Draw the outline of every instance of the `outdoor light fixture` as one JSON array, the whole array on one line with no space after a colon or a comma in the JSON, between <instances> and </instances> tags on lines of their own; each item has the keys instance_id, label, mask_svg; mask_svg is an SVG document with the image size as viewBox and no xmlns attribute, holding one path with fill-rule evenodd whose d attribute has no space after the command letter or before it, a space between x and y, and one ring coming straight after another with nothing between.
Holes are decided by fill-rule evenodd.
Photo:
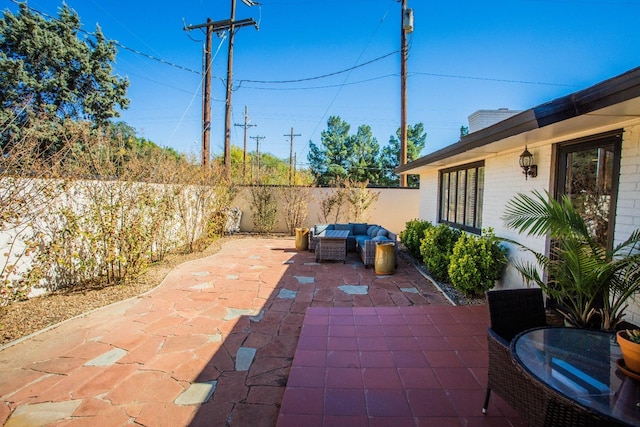
<instances>
[{"instance_id":1,"label":"outdoor light fixture","mask_svg":"<svg viewBox=\"0 0 640 427\"><path fill-rule=\"evenodd\" d=\"M524 152L520 155L519 160L519 164L522 169L526 180L529 177L535 178L537 175L537 165L533 164L534 159L532 154L528 150L526 145Z\"/></svg>"}]
</instances>

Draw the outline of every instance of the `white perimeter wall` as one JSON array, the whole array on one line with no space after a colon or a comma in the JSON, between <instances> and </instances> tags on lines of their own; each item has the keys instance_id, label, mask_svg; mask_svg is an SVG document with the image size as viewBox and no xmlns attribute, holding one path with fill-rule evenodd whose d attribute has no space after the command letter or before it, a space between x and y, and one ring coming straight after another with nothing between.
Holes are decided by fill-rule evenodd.
<instances>
[{"instance_id":1,"label":"white perimeter wall","mask_svg":"<svg viewBox=\"0 0 640 427\"><path fill-rule=\"evenodd\" d=\"M418 208L420 197L419 189L399 188L373 188L369 191L379 193L379 198L367 213L367 222L380 225L397 234L404 229L407 221L418 218ZM336 190L329 188L311 188L309 197L307 218L303 226L310 227L315 224L323 222L320 212L320 201L328 194ZM233 204L242 210L241 231L250 232L254 230L251 208L249 187L242 187ZM346 202L341 210L342 214L338 222L348 222L354 220L348 216L348 205ZM287 232L282 214L278 212L278 224L274 232ZM279 203L279 208L283 205Z\"/></svg>"}]
</instances>

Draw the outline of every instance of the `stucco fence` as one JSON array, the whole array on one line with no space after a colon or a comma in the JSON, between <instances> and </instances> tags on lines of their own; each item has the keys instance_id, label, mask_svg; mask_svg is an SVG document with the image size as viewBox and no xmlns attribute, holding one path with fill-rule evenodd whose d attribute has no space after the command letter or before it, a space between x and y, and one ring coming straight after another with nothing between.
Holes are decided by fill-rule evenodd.
<instances>
[{"instance_id":1,"label":"stucco fence","mask_svg":"<svg viewBox=\"0 0 640 427\"><path fill-rule=\"evenodd\" d=\"M363 221L380 225L397 234L404 229L407 221L414 219L418 217L419 200L420 196L418 189L408 188L372 188L368 190L379 194L377 201L366 211ZM335 190L335 188L315 187L309 189L309 196L307 202L308 213L306 219L301 226L310 227L318 223L323 223L320 205L322 199ZM233 205L241 209L242 213L240 228L240 232L251 232L255 231L251 209L251 187L239 187L237 196L234 200ZM277 223L274 232L286 233L288 231L282 211L283 201L278 201ZM356 222L348 214L348 203L344 202L338 222ZM278 190L273 193L280 197Z\"/></svg>"}]
</instances>

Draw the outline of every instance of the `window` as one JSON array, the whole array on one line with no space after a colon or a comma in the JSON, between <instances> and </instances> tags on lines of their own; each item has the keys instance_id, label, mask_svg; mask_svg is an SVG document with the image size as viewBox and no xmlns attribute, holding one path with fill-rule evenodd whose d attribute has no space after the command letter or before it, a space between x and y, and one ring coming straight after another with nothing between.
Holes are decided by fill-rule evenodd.
<instances>
[{"instance_id":1,"label":"window","mask_svg":"<svg viewBox=\"0 0 640 427\"><path fill-rule=\"evenodd\" d=\"M578 211L586 221L593 236L605 247L611 249L613 245L613 231L619 170L620 165L621 137L622 131L618 130L609 134L603 134L564 143L558 146L557 154L557 177L556 194L569 196Z\"/></svg>"},{"instance_id":2,"label":"window","mask_svg":"<svg viewBox=\"0 0 640 427\"><path fill-rule=\"evenodd\" d=\"M440 178L440 192L439 221L475 233L480 233L482 226L482 210L484 179L484 163L482 162L441 171Z\"/></svg>"}]
</instances>

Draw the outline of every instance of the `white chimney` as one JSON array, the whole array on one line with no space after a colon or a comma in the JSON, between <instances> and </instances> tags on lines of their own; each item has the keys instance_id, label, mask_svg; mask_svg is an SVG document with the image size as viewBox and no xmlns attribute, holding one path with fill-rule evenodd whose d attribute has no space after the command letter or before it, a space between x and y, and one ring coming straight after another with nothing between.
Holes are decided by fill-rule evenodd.
<instances>
[{"instance_id":1,"label":"white chimney","mask_svg":"<svg viewBox=\"0 0 640 427\"><path fill-rule=\"evenodd\" d=\"M469 133L472 133L495 124L521 112L518 110L510 110L507 108L498 108L500 109L488 110L479 110L468 116L469 126Z\"/></svg>"}]
</instances>

